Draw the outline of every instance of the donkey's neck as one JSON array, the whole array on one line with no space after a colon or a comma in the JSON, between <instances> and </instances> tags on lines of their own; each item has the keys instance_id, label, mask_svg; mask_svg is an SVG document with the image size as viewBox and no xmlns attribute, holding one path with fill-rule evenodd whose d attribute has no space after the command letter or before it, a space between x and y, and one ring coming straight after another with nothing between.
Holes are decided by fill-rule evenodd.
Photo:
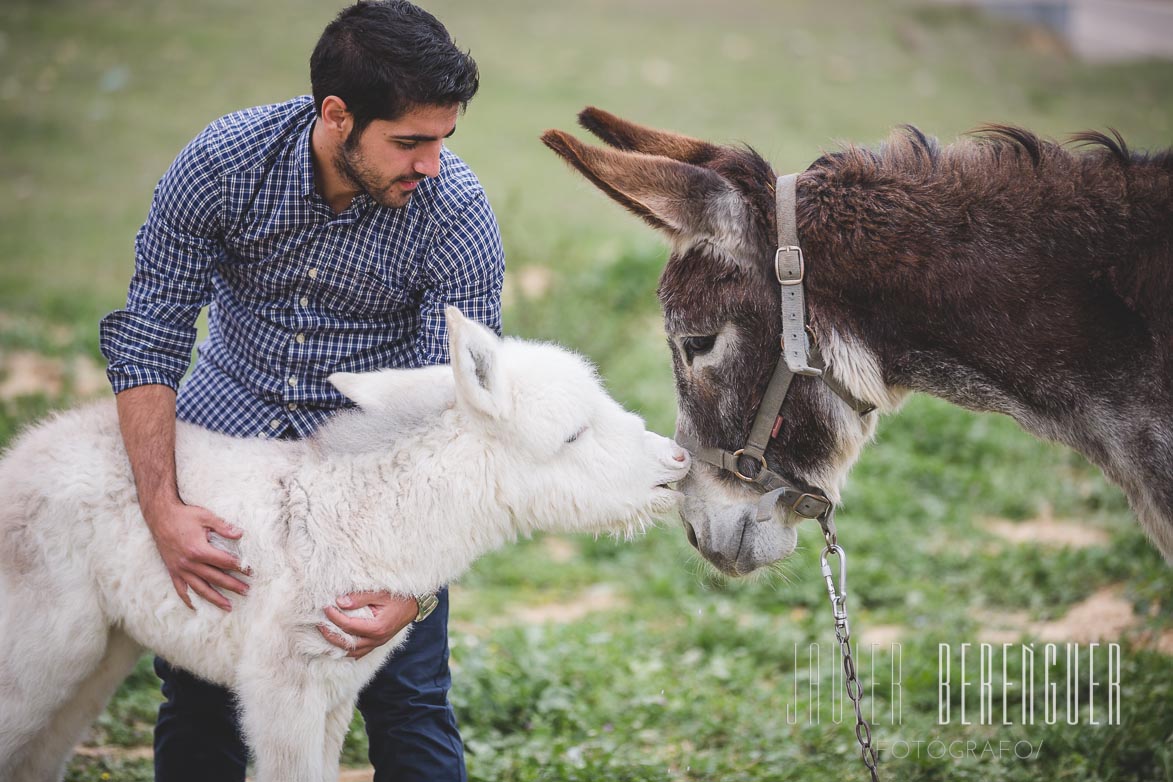
<instances>
[{"instance_id":1,"label":"donkey's neck","mask_svg":"<svg viewBox=\"0 0 1173 782\"><path fill-rule=\"evenodd\" d=\"M1128 223L1112 220L1094 204L1083 204L1077 216L1056 203L1054 220L1048 221L1013 200L981 202L952 193L931 202L934 193L878 195L858 187L843 202L808 211L804 233L812 316L817 331L834 331L867 352L887 387L925 392L970 409L1008 414L1034 435L1066 444L1085 455L1126 491L1140 519L1167 558L1173 557L1173 414L1168 372L1173 336L1154 334L1153 324L1115 294L1101 262L1106 255L1128 263L1150 262L1133 244ZM874 220L836 232L836 209L852 217L871 210Z\"/></svg>"}]
</instances>

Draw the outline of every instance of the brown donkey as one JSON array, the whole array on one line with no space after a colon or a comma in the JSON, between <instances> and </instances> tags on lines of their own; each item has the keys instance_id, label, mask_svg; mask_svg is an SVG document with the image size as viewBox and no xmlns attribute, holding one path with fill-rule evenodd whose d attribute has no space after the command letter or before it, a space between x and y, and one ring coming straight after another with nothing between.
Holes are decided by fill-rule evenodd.
<instances>
[{"instance_id":1,"label":"brown donkey","mask_svg":"<svg viewBox=\"0 0 1173 782\"><path fill-rule=\"evenodd\" d=\"M873 432L876 416L848 403L859 399L883 413L896 410L910 390L929 393L970 409L1004 413L1038 437L1063 443L1083 454L1124 490L1142 524L1165 558L1173 562L1173 151L1147 156L1130 153L1121 138L1085 132L1074 139L1097 148L1075 154L1019 128L989 127L981 136L944 147L908 126L874 151L855 147L823 156L797 178L797 233L805 258L806 314L828 381L795 376L765 453L765 468L802 492L836 501L849 468ZM658 289L673 358L682 435L709 450L742 448L779 355L781 289L775 276L775 172L754 150L710 143L633 124L590 107L580 114L580 123L612 148L591 147L560 131L547 131L542 140L609 196L669 236L672 250ZM731 471L697 463L680 488L687 495L681 511L690 541L720 570L741 575L786 556L795 548L797 515L777 504L768 523L754 523L762 488L736 479Z\"/></svg>"}]
</instances>

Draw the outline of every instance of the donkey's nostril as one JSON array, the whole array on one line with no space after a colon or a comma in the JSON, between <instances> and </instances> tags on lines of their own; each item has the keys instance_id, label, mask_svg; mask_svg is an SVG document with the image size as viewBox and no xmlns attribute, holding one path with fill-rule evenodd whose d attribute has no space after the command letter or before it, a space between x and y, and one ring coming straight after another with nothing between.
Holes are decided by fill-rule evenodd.
<instances>
[{"instance_id":1,"label":"donkey's nostril","mask_svg":"<svg viewBox=\"0 0 1173 782\"><path fill-rule=\"evenodd\" d=\"M681 448L675 448L673 455L673 460L680 463L684 463L688 457L687 453Z\"/></svg>"},{"instance_id":2,"label":"donkey's nostril","mask_svg":"<svg viewBox=\"0 0 1173 782\"><path fill-rule=\"evenodd\" d=\"M691 525L687 521L683 522L687 538L690 544L695 548L699 549L696 533Z\"/></svg>"}]
</instances>

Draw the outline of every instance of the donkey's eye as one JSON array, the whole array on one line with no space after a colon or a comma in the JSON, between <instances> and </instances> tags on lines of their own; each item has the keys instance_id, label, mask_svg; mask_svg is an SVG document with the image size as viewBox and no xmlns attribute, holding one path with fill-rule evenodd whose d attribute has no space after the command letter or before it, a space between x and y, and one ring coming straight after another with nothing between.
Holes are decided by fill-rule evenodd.
<instances>
[{"instance_id":1,"label":"donkey's eye","mask_svg":"<svg viewBox=\"0 0 1173 782\"><path fill-rule=\"evenodd\" d=\"M589 427L585 425L573 434L568 437L565 442L568 444L576 442L586 432Z\"/></svg>"},{"instance_id":2,"label":"donkey's eye","mask_svg":"<svg viewBox=\"0 0 1173 782\"><path fill-rule=\"evenodd\" d=\"M688 362L691 363L696 356L703 355L709 352L714 346L716 339L716 335L706 335L704 336L692 336L683 338L681 342L684 351Z\"/></svg>"}]
</instances>

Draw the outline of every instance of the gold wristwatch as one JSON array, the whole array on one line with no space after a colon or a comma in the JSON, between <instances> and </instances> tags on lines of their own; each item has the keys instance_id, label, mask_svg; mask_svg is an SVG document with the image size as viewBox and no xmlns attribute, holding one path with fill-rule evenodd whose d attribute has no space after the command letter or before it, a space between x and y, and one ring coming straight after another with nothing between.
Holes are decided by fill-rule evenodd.
<instances>
[{"instance_id":1,"label":"gold wristwatch","mask_svg":"<svg viewBox=\"0 0 1173 782\"><path fill-rule=\"evenodd\" d=\"M415 597L417 604L417 614L413 622L417 623L422 621L432 614L438 605L438 598L434 593Z\"/></svg>"}]
</instances>

